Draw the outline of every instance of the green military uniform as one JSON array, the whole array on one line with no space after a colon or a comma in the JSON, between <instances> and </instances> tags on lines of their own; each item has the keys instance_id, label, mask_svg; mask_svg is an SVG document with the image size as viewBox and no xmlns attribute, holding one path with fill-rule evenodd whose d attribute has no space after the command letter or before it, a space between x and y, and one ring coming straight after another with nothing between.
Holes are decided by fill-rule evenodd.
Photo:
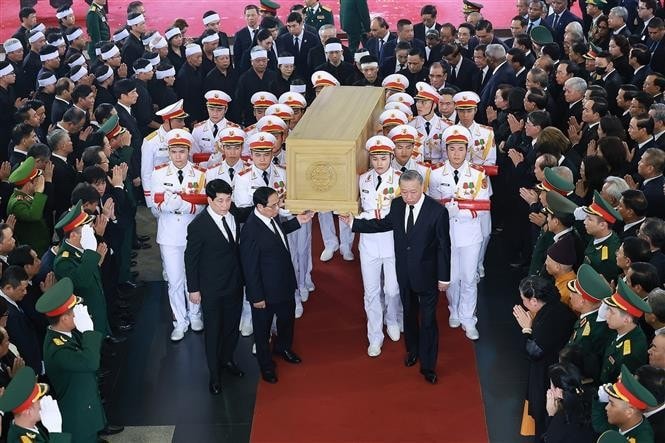
<instances>
[{"instance_id":1,"label":"green military uniform","mask_svg":"<svg viewBox=\"0 0 665 443\"><path fill-rule=\"evenodd\" d=\"M618 432L613 430L608 430L601 434L596 443L626 443L629 441L625 437Z\"/></svg>"},{"instance_id":2,"label":"green military uniform","mask_svg":"<svg viewBox=\"0 0 665 443\"><path fill-rule=\"evenodd\" d=\"M100 255L97 251L89 250L81 251L64 240L61 245L54 261L54 271L58 280L68 276L73 282L76 295L82 297L89 310L94 323L94 328L105 336L110 335L111 331L108 321L107 308L99 267ZM56 225L56 230L65 228L82 213L80 200ZM89 217L80 222L78 226L91 222L93 217Z\"/></svg>"},{"instance_id":3,"label":"green military uniform","mask_svg":"<svg viewBox=\"0 0 665 443\"><path fill-rule=\"evenodd\" d=\"M88 33L90 37L88 52L91 60L94 60L96 56L94 47L97 42L110 40L110 30L103 7L93 2L90 6L89 10L86 16L86 24Z\"/></svg>"},{"instance_id":4,"label":"green military uniform","mask_svg":"<svg viewBox=\"0 0 665 443\"><path fill-rule=\"evenodd\" d=\"M331 9L318 3L312 7L308 7L304 8L305 23L310 25L314 27L318 31L320 27L326 24L334 25L334 17Z\"/></svg>"},{"instance_id":5,"label":"green military uniform","mask_svg":"<svg viewBox=\"0 0 665 443\"><path fill-rule=\"evenodd\" d=\"M45 220L44 210L47 200L47 195L41 192L36 192L32 196L18 189L35 178L41 175L41 170L35 169L35 159L29 156L13 171L8 180L16 186L8 201L7 214L14 214L17 221L14 232L18 244L30 244L40 257L50 247L50 232Z\"/></svg>"},{"instance_id":6,"label":"green military uniform","mask_svg":"<svg viewBox=\"0 0 665 443\"><path fill-rule=\"evenodd\" d=\"M367 0L340 0L340 20L342 29L347 33L350 52L354 52L359 46L362 35L370 30L370 20Z\"/></svg>"},{"instance_id":7,"label":"green military uniform","mask_svg":"<svg viewBox=\"0 0 665 443\"><path fill-rule=\"evenodd\" d=\"M620 376L615 383L605 385L603 388L609 396L625 402L630 406L642 412L648 408L657 406L657 399L635 378L626 365L622 365L620 372ZM643 416L641 422L637 425L630 429L623 431L614 426L630 443L654 443L654 432L648 420Z\"/></svg>"},{"instance_id":8,"label":"green military uniform","mask_svg":"<svg viewBox=\"0 0 665 443\"><path fill-rule=\"evenodd\" d=\"M635 325L633 329L626 333L622 337L618 337L617 331L612 333L604 352L599 380L599 384L613 383L618 378L623 366L633 371L643 365L648 364L648 344L645 334L639 326ZM603 299L603 303L610 307L622 310L638 318L646 312L651 313L650 306L631 290L621 278L617 285L617 292L610 297ZM592 424L596 432L603 432L609 428L603 402L596 400L592 406Z\"/></svg>"},{"instance_id":9,"label":"green military uniform","mask_svg":"<svg viewBox=\"0 0 665 443\"><path fill-rule=\"evenodd\" d=\"M72 433L72 442L93 443L98 441L98 433L106 426L106 419L99 391L97 375L100 365L102 340L104 336L95 330L81 333L77 329L70 332L61 332L48 327L44 344L44 365L62 413L63 430ZM67 312L82 300L74 294L74 284L70 278L62 278L37 301L36 310L52 318Z\"/></svg>"},{"instance_id":10,"label":"green military uniform","mask_svg":"<svg viewBox=\"0 0 665 443\"><path fill-rule=\"evenodd\" d=\"M621 271L616 263L616 254L621 242L617 234L613 230L609 237L599 242L590 241L585 250L585 263L589 264L598 272L603 275L608 282L616 280ZM601 197L599 192L594 190L593 202L588 206L581 207L587 214L600 217L608 223L610 227L618 221L622 221L621 215L606 201Z\"/></svg>"},{"instance_id":11,"label":"green military uniform","mask_svg":"<svg viewBox=\"0 0 665 443\"><path fill-rule=\"evenodd\" d=\"M545 276L544 264L546 259L546 254L547 250L554 242L554 235L552 232L545 230L541 230L541 232L537 239L532 255L529 270L529 275L538 275Z\"/></svg>"},{"instance_id":12,"label":"green military uniform","mask_svg":"<svg viewBox=\"0 0 665 443\"><path fill-rule=\"evenodd\" d=\"M0 399L0 410L6 413L11 411L17 414L25 411L48 392L48 386L44 384L35 384L36 375L32 369L26 366L20 369L12 379L6 389L4 394ZM19 426L14 422L12 422L6 434L8 442L33 443L51 442L52 443L67 443L71 441L71 435L67 433L55 432L50 433L41 423L37 423L35 429L29 429Z\"/></svg>"}]
</instances>

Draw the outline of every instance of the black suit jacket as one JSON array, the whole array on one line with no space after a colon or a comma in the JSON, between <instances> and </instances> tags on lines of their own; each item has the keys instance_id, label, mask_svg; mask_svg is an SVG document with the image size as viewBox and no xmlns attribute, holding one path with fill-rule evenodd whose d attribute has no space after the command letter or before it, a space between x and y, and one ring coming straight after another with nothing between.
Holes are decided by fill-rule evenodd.
<instances>
[{"instance_id":1,"label":"black suit jacket","mask_svg":"<svg viewBox=\"0 0 665 443\"><path fill-rule=\"evenodd\" d=\"M498 69L495 73L491 75L481 91L480 98L481 100L478 109L478 121L484 124L486 121L485 111L488 106L493 105L496 92L500 85L503 84L515 85L516 81L515 73L511 65L507 62L498 68Z\"/></svg>"},{"instance_id":2,"label":"black suit jacket","mask_svg":"<svg viewBox=\"0 0 665 443\"><path fill-rule=\"evenodd\" d=\"M293 299L297 284L296 277L289 251L281 239L252 212L249 216L240 234L240 253L243 272L246 279L246 298L251 303L256 303L264 300L268 303L279 303L288 301ZM294 218L282 224L279 220L275 220L285 236L301 227L298 220Z\"/></svg>"},{"instance_id":3,"label":"black suit jacket","mask_svg":"<svg viewBox=\"0 0 665 443\"><path fill-rule=\"evenodd\" d=\"M475 82L480 74L480 71L473 61L466 58L463 58L459 69L454 76L449 75L448 81L458 87L462 91L473 91Z\"/></svg>"},{"instance_id":4,"label":"black suit jacket","mask_svg":"<svg viewBox=\"0 0 665 443\"><path fill-rule=\"evenodd\" d=\"M397 39L393 39L384 44L383 53L383 61L389 57L395 56L395 51L397 43ZM413 49L414 48L420 49L424 57L425 52L424 49L425 43L421 40L415 38L410 42Z\"/></svg>"},{"instance_id":5,"label":"black suit jacket","mask_svg":"<svg viewBox=\"0 0 665 443\"><path fill-rule=\"evenodd\" d=\"M39 341L37 332L35 327L25 313L21 312L12 304L7 302L8 309L7 330L10 336L11 342L15 344L20 354L25 361L26 365L30 366L39 375L42 371L42 345Z\"/></svg>"},{"instance_id":6,"label":"black suit jacket","mask_svg":"<svg viewBox=\"0 0 665 443\"><path fill-rule=\"evenodd\" d=\"M648 420L652 427L654 432L654 442L661 441L661 442L665 441L665 410L658 411L659 412L648 417Z\"/></svg>"},{"instance_id":7,"label":"black suit jacket","mask_svg":"<svg viewBox=\"0 0 665 443\"><path fill-rule=\"evenodd\" d=\"M53 176L53 183L57 186L58 190L53 197L52 207L55 212L55 221L59 220L61 214L68 210L71 206L71 193L76 185L80 180L80 175L73 166L60 158L55 156L51 156L51 161L54 167Z\"/></svg>"},{"instance_id":8,"label":"black suit jacket","mask_svg":"<svg viewBox=\"0 0 665 443\"><path fill-rule=\"evenodd\" d=\"M370 53L370 54L374 56L379 60L379 64L381 64L385 58L383 55L386 51L380 51L380 46L378 38L369 38L363 45ZM396 39L396 34L390 33L387 41L384 45L388 42Z\"/></svg>"},{"instance_id":9,"label":"black suit jacket","mask_svg":"<svg viewBox=\"0 0 665 443\"><path fill-rule=\"evenodd\" d=\"M555 41L561 45L562 45L563 41L565 27L570 23L576 21L582 24L581 19L576 16L567 9L561 14L555 29L553 24L555 14L551 14L546 17L545 21L553 31L552 33Z\"/></svg>"},{"instance_id":10,"label":"black suit jacket","mask_svg":"<svg viewBox=\"0 0 665 443\"><path fill-rule=\"evenodd\" d=\"M353 222L352 231L357 232L371 233L393 231L396 261L397 277L401 290L411 290L415 292L424 292L436 290L438 281L450 282L450 252L449 219L447 209L425 194L423 204L411 232L407 235L405 227L406 204L402 198L397 198L392 201L390 211L384 219L361 220L357 219Z\"/></svg>"},{"instance_id":11,"label":"black suit jacket","mask_svg":"<svg viewBox=\"0 0 665 443\"><path fill-rule=\"evenodd\" d=\"M414 35L415 38L420 40L424 42L426 38L425 31L425 25L422 23L418 23L413 25ZM439 32L442 26L442 25L436 22L434 27Z\"/></svg>"},{"instance_id":12,"label":"black suit jacket","mask_svg":"<svg viewBox=\"0 0 665 443\"><path fill-rule=\"evenodd\" d=\"M204 297L232 295L243 289L244 281L240 259L240 250L237 242L240 236L240 224L245 221L248 215L254 209L250 207L239 210L233 204L230 211L235 221L234 243L228 241L206 209L199 213L187 227L187 244L185 252L185 266L188 292L201 292Z\"/></svg>"},{"instance_id":13,"label":"black suit jacket","mask_svg":"<svg viewBox=\"0 0 665 443\"><path fill-rule=\"evenodd\" d=\"M116 103L115 106L119 120L119 124L131 133L131 146L133 150L131 160L129 165L128 177L132 178L140 176L140 169L141 147L143 141L143 137L136 120L132 115L128 113L124 107Z\"/></svg>"},{"instance_id":14,"label":"black suit jacket","mask_svg":"<svg viewBox=\"0 0 665 443\"><path fill-rule=\"evenodd\" d=\"M64 114L72 105L63 101L59 99L54 99L51 110L51 124L55 124L61 120Z\"/></svg>"},{"instance_id":15,"label":"black suit jacket","mask_svg":"<svg viewBox=\"0 0 665 443\"><path fill-rule=\"evenodd\" d=\"M326 63L327 61L324 50L324 46L320 45L310 49L307 58L307 65L311 73L315 72L317 67ZM347 46L342 45L343 53L343 61L354 65L354 59L353 55Z\"/></svg>"},{"instance_id":16,"label":"black suit jacket","mask_svg":"<svg viewBox=\"0 0 665 443\"><path fill-rule=\"evenodd\" d=\"M631 172L637 172L638 167L638 163L646 151L650 148L657 147L656 142L652 139L646 143L640 148L635 147L635 152L631 161L630 168Z\"/></svg>"},{"instance_id":17,"label":"black suit jacket","mask_svg":"<svg viewBox=\"0 0 665 443\"><path fill-rule=\"evenodd\" d=\"M284 51L292 54L295 58L295 70L301 78L308 79L308 72L307 59L310 50L320 44L319 38L314 34L304 31L300 45L300 51L296 50L293 42L294 38L289 32L279 37L277 45L280 51Z\"/></svg>"},{"instance_id":18,"label":"black suit jacket","mask_svg":"<svg viewBox=\"0 0 665 443\"><path fill-rule=\"evenodd\" d=\"M233 51L233 55L234 63L237 68L242 58L243 54L253 46L253 40L249 30L247 26L244 26L243 28L236 32L234 36ZM256 32L254 33L258 32L258 28Z\"/></svg>"},{"instance_id":19,"label":"black suit jacket","mask_svg":"<svg viewBox=\"0 0 665 443\"><path fill-rule=\"evenodd\" d=\"M645 184L644 183L640 186L640 190L644 193L648 203L647 210L647 217L654 217L665 218L665 193L663 188L665 185L665 179L661 174L661 176L650 181Z\"/></svg>"}]
</instances>

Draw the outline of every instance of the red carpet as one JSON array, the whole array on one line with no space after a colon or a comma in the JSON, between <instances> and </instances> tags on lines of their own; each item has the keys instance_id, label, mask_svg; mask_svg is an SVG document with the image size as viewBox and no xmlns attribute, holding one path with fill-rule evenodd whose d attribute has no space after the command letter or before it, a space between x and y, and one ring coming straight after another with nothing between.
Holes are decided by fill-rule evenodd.
<instances>
[{"instance_id":1,"label":"red carpet","mask_svg":"<svg viewBox=\"0 0 665 443\"><path fill-rule=\"evenodd\" d=\"M322 263L318 260L322 247L320 232L316 224L313 228L314 250L314 279L316 290L304 305L305 313L296 323L295 351L304 359L302 365L292 365L277 359L279 383L271 385L261 381L258 388L251 438L252 443L305 442L309 443L356 442L435 442L478 443L488 441L482 401L473 347L461 331L448 328L445 301L439 303L440 348L438 369L439 383L433 386L426 383L418 370L418 365L407 369L403 364L405 350L403 339L395 344L386 336L381 356L372 359L367 356L366 324L359 261L345 263L338 254L331 262Z\"/></svg>"},{"instance_id":2,"label":"red carpet","mask_svg":"<svg viewBox=\"0 0 665 443\"><path fill-rule=\"evenodd\" d=\"M217 10L222 18L222 29L231 36L244 25L242 15L245 4L258 4L258 1L219 0L212 2L205 0L190 0L186 1L168 0L142 0L146 6L148 29L163 32L178 17L186 19L190 25L189 36L199 36L202 30L201 18L204 11L211 9ZM395 30L396 20L406 17L418 23L420 8L426 2L413 0L368 0L371 15L383 15L391 25L391 30ZM508 28L510 18L515 15L515 0L486 0L479 2L484 4L483 15L494 23L497 28ZM18 18L19 0L0 0L0 37L2 41L11 36L19 26ZM450 22L456 25L462 22L463 18L461 12L462 0L442 0L431 3L436 4L439 11L439 23ZM126 20L126 7L130 0L109 0L109 21L112 33ZM47 0L38 0L37 8L38 18L48 26L57 26L54 11ZM85 27L85 16L89 6L82 0L74 0L74 8L79 26ZM288 14L288 9L292 4L304 2L295 0L289 1L277 0L282 6L278 15L283 21ZM333 9L335 16L335 23L339 26L339 1L321 1Z\"/></svg>"}]
</instances>

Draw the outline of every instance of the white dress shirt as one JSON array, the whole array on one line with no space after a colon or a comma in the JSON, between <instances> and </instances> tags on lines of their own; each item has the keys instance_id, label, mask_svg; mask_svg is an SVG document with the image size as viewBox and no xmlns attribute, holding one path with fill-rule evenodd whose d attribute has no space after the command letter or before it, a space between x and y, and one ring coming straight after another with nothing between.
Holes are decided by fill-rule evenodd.
<instances>
[{"instance_id":1,"label":"white dress shirt","mask_svg":"<svg viewBox=\"0 0 665 443\"><path fill-rule=\"evenodd\" d=\"M235 231L236 227L234 218L230 212L223 216L216 213L208 206L207 210L209 214L224 236L227 241L231 242L235 242ZM226 231L223 225L222 219L225 219L229 227L231 234L233 238L229 239Z\"/></svg>"}]
</instances>

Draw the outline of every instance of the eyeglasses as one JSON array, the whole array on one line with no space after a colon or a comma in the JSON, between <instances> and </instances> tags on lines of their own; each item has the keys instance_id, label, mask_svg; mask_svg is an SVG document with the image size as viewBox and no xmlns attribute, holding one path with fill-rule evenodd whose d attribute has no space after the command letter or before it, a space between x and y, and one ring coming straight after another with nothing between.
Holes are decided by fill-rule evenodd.
<instances>
[{"instance_id":1,"label":"eyeglasses","mask_svg":"<svg viewBox=\"0 0 665 443\"><path fill-rule=\"evenodd\" d=\"M273 209L278 209L279 207L280 202L278 201L273 204L269 205L270 204L265 205L265 207Z\"/></svg>"}]
</instances>

